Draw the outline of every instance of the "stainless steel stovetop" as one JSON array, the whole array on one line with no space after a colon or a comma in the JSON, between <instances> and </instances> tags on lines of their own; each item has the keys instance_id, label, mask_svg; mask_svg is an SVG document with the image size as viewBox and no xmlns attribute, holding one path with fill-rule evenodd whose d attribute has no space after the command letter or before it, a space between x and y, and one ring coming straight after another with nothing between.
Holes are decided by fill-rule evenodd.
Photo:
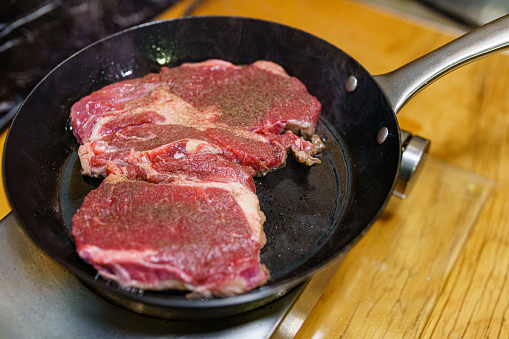
<instances>
[{"instance_id":1,"label":"stainless steel stovetop","mask_svg":"<svg viewBox=\"0 0 509 339\"><path fill-rule=\"evenodd\" d=\"M299 286L284 297L262 308L237 316L226 319L208 321L190 322L166 320L140 315L117 306L103 299L90 290L38 248L24 233L12 212L0 222L0 248L2 248L2 259L0 263L0 338L33 338L112 337L151 338L164 336L166 338L231 338L235 337L256 338L267 338L271 335L304 287Z\"/></svg>"}]
</instances>

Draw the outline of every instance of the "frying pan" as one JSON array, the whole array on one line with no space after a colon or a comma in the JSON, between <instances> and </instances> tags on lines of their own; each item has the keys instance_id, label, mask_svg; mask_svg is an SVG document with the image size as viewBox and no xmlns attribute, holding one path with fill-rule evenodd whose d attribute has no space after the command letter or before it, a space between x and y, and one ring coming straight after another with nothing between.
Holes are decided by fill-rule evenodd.
<instances>
[{"instance_id":1,"label":"frying pan","mask_svg":"<svg viewBox=\"0 0 509 339\"><path fill-rule=\"evenodd\" d=\"M247 311L280 297L324 266L347 252L379 216L391 195L400 169L401 143L396 113L410 98L435 79L467 62L505 48L509 41L509 18L502 19L470 33L430 54L388 74L373 76L351 57L336 47L308 33L276 23L239 17L190 17L146 24L124 31L93 44L64 61L43 79L22 104L10 128L4 152L4 181L11 206L27 234L49 255L88 286L110 300L141 313L177 319L199 319L226 316ZM324 108L316 130L326 142L327 150L321 156L322 163L309 168L290 159L286 167L256 181L261 208L268 217L264 227L268 240L260 256L271 272L271 278L266 285L245 294L223 298L189 299L180 291L146 291L120 286L97 275L96 271L77 256L71 234L71 218L87 193L99 185L98 181L80 175L76 152L78 147L68 123L70 108L80 98L111 83L159 71L161 65L176 66L184 62L197 62L212 58L224 59L237 64L248 64L261 59L273 61L283 66L290 75L298 77L321 102Z\"/></svg>"}]
</instances>

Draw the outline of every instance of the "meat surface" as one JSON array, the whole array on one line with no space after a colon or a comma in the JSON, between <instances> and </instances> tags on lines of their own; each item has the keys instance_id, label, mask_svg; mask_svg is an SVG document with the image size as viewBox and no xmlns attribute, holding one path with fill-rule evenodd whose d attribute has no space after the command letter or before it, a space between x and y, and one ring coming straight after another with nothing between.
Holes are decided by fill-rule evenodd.
<instances>
[{"instance_id":1,"label":"meat surface","mask_svg":"<svg viewBox=\"0 0 509 339\"><path fill-rule=\"evenodd\" d=\"M147 123L168 124L178 124L196 126L210 125L256 132L279 134L286 129L297 131L304 135L312 135L321 109L320 102L307 92L306 87L297 79L288 75L279 65L266 61L258 61L248 66L237 66L225 61L217 60L210 60L200 63L186 64L173 68L162 67L161 72L149 74L139 79L127 80L110 85L83 98L72 106L71 115L74 134L80 143L87 143L129 126L136 126Z\"/></svg>"},{"instance_id":2,"label":"meat surface","mask_svg":"<svg viewBox=\"0 0 509 339\"><path fill-rule=\"evenodd\" d=\"M112 279L124 285L145 289L159 290L168 288L190 290L193 297L225 296L242 293L265 283L269 276L268 270L260 262L260 250L266 240L262 227L265 217L260 211L251 171L245 167L224 160L213 155L207 155L193 163L184 163L171 158L147 170L136 166L116 167L109 165L111 172L98 188L89 194L73 219L73 234L79 256L92 264L102 276ZM188 177L189 167L198 166L200 170ZM213 162L216 173L205 170ZM174 172L165 171L165 166L173 167ZM209 163L201 167L200 162Z\"/></svg>"},{"instance_id":3,"label":"meat surface","mask_svg":"<svg viewBox=\"0 0 509 339\"><path fill-rule=\"evenodd\" d=\"M188 290L193 297L224 296L243 293L263 284L269 279L269 272L260 261L260 250L266 242L263 227L265 217L260 210L253 179L253 175L264 175L285 165L288 150L301 162L309 166L320 162L314 155L321 150L321 139L313 134L321 106L298 79L289 76L281 66L267 61L258 61L248 66L237 66L222 60L210 60L200 63L186 64L173 68L163 67L160 72L110 85L81 99L70 109L73 132L81 145L78 151L84 175L105 178L99 187L88 195L74 217L72 230L79 256L95 267L102 276L115 280L121 285L158 290L170 288Z\"/></svg>"},{"instance_id":4,"label":"meat surface","mask_svg":"<svg viewBox=\"0 0 509 339\"><path fill-rule=\"evenodd\" d=\"M110 134L98 140L81 145L78 151L82 167L83 174L96 177L102 177L106 175L106 167L108 162L112 162L119 166L125 166L129 164L135 164L154 161L159 156L164 154L178 159L201 153L219 154L228 159L235 160L235 155L224 148L214 140L198 129L193 127L171 124L161 125L149 123L138 126L130 126Z\"/></svg>"},{"instance_id":5,"label":"meat surface","mask_svg":"<svg viewBox=\"0 0 509 339\"><path fill-rule=\"evenodd\" d=\"M166 155L161 155L156 162L125 166L125 167L116 166L111 161L108 165L108 173L120 175L124 175L131 180L142 180L156 184L162 182L171 182L179 180L202 182L238 183L242 185L253 193L256 193L253 177L254 172L251 168L231 162L216 154L207 154L205 153L179 159Z\"/></svg>"},{"instance_id":6,"label":"meat surface","mask_svg":"<svg viewBox=\"0 0 509 339\"><path fill-rule=\"evenodd\" d=\"M258 132L269 132L275 134L279 134L287 127L307 135L313 134L315 125L321 110L320 102L314 97L309 94L305 86L298 79L289 76L281 66L268 61L258 61L248 66L237 66L225 61L209 60L201 63L187 64L174 68L163 68L160 74L162 81L168 85L171 91L197 109L204 111L215 111L213 123L224 126Z\"/></svg>"},{"instance_id":7,"label":"meat surface","mask_svg":"<svg viewBox=\"0 0 509 339\"><path fill-rule=\"evenodd\" d=\"M177 159L203 153L219 154L223 157L254 169L259 175L263 175L272 170L279 168L285 164L288 148L302 162L310 165L319 161L312 156L316 153L315 147L311 142L301 139L291 132L287 132L283 135L263 134L239 130L215 127L198 129L199 128L170 124L161 125L148 123L140 126L130 126L106 136L98 140L81 145L78 152L80 158L83 174L96 177L105 177L107 163L111 161L120 166L154 161L159 156L164 154Z\"/></svg>"}]
</instances>

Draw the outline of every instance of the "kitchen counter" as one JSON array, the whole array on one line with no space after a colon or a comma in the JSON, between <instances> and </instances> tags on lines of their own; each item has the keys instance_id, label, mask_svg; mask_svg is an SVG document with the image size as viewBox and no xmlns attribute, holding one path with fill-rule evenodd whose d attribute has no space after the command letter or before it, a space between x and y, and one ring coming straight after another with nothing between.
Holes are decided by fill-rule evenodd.
<instances>
[{"instance_id":1,"label":"kitchen counter","mask_svg":"<svg viewBox=\"0 0 509 339\"><path fill-rule=\"evenodd\" d=\"M402 200L392 198L384 213L363 238L327 276L313 278L275 332L273 337L322 338L357 338L370 337L385 338L508 337L509 329L506 321L509 305L509 192L509 101L505 100L509 81L509 59L504 53L471 64L444 77L411 100L397 115L401 128L430 139L432 143L429 160L408 199ZM312 1L245 1L207 0L199 3L191 15L239 15L275 21L308 31L334 44L355 58L373 75L388 72L444 44L461 33L459 29L410 16L365 2L316 0ZM160 19L182 16L192 1L183 1L161 14ZM4 196L0 195L0 213L9 213L9 207ZM58 278L64 273L56 266L49 268L52 277ZM2 275L12 273L15 267L5 265L0 267ZM158 327L153 336L164 337L167 332ZM72 284L74 280L65 277L65 284ZM87 294L88 290L78 288L79 294ZM24 237L16 231L8 230L17 237ZM30 316L19 309L19 317ZM142 327L138 327L135 333L143 333Z\"/></svg>"}]
</instances>

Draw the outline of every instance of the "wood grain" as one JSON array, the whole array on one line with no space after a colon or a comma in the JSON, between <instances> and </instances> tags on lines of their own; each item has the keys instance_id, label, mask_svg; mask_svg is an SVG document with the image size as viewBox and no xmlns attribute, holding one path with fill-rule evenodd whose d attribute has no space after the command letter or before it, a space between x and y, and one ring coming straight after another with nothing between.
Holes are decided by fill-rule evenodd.
<instances>
[{"instance_id":1,"label":"wood grain","mask_svg":"<svg viewBox=\"0 0 509 339\"><path fill-rule=\"evenodd\" d=\"M0 180L0 219L4 218L11 210L11 209L5 190L3 180ZM5 128L1 131L0 138L0 159L2 159L4 146L8 130L9 129ZM3 167L0 167L0 177L4 176L3 175Z\"/></svg>"}]
</instances>

